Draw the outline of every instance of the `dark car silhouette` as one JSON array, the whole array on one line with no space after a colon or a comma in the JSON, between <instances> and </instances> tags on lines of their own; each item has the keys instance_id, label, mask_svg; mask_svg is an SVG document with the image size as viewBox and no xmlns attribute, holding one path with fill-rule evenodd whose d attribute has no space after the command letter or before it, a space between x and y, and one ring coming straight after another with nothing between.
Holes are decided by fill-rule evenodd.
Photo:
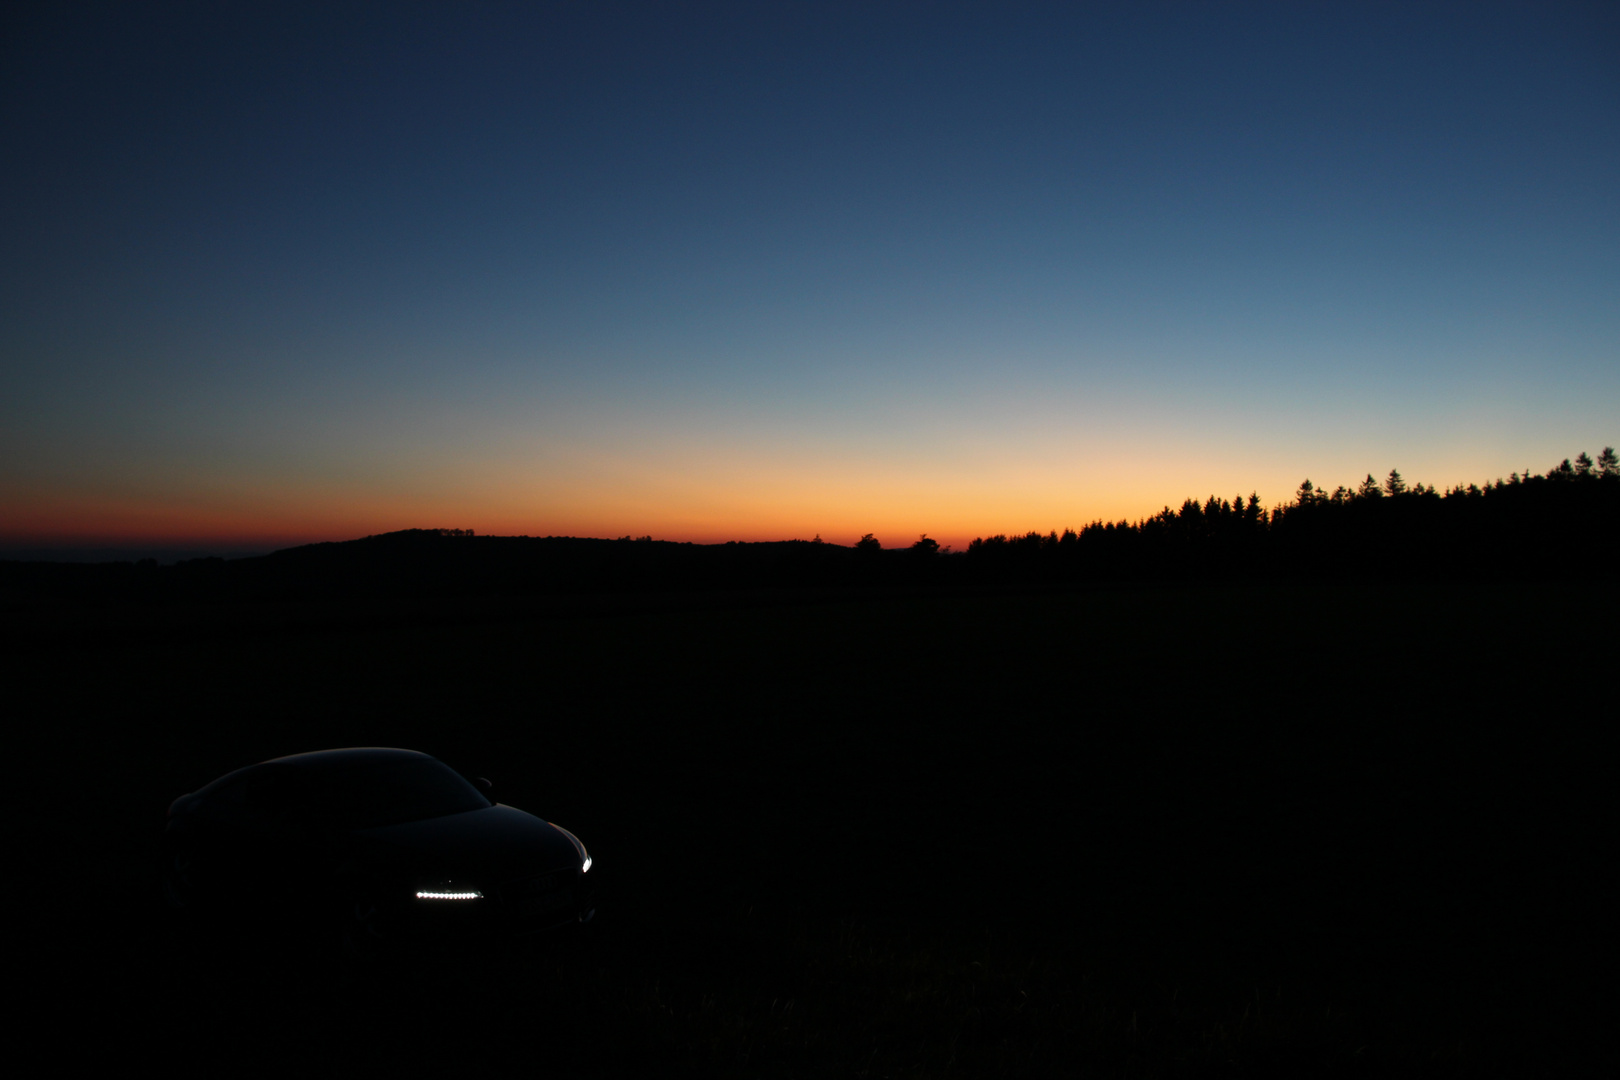
<instances>
[{"instance_id":1,"label":"dark car silhouette","mask_svg":"<svg viewBox=\"0 0 1620 1080\"><path fill-rule=\"evenodd\" d=\"M350 951L367 956L390 943L528 934L577 925L593 918L591 859L582 843L567 830L512 807L493 803L471 782L432 756L402 749L346 748L293 755L242 768L174 801L169 811L161 869L164 894L175 911L247 928L261 927L267 918L279 925L335 932Z\"/></svg>"}]
</instances>

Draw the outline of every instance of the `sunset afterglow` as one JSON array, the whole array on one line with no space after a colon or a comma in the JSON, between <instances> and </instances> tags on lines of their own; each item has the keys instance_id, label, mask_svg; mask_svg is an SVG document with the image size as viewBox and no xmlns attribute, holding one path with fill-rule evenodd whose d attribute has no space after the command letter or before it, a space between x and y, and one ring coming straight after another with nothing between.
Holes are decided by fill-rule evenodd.
<instances>
[{"instance_id":1,"label":"sunset afterglow","mask_svg":"<svg viewBox=\"0 0 1620 1080\"><path fill-rule=\"evenodd\" d=\"M5 172L0 339L0 543L14 549L101 547L255 550L428 526L496 533L717 541L876 536L890 546L1141 518L1191 495L1288 500L1303 477L1330 487L1391 470L1440 487L1496 478L1620 442L1620 77L1614 9L1597 6L1130 5L1089 8L842 5L569 9L429 7L395 19L352 7L104 8L87 17L45 8L8 37L2 124L14 167Z\"/></svg>"}]
</instances>

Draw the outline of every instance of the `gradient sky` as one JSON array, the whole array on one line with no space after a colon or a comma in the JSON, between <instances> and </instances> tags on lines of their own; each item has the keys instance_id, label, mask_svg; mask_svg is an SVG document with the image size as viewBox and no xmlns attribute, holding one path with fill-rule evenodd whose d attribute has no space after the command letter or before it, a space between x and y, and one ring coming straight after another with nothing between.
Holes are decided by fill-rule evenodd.
<instances>
[{"instance_id":1,"label":"gradient sky","mask_svg":"<svg viewBox=\"0 0 1620 1080\"><path fill-rule=\"evenodd\" d=\"M1390 470L1440 486L1486 480L1620 442L1620 5L1362 3L531 5L41 5L5 16L0 74L0 542L15 545L194 544L243 549L439 525L494 533L710 540L877 536L890 545L1138 518L1193 495L1289 497L1303 477L1329 487Z\"/></svg>"}]
</instances>

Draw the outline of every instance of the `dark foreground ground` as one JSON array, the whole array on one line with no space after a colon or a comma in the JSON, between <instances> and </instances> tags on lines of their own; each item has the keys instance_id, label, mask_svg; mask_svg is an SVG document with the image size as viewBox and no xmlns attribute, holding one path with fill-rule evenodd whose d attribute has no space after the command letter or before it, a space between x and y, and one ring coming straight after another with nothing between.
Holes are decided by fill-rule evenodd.
<instances>
[{"instance_id":1,"label":"dark foreground ground","mask_svg":"<svg viewBox=\"0 0 1620 1080\"><path fill-rule=\"evenodd\" d=\"M1614 1060L1616 860L1615 584L1402 585L1144 587L1037 593L761 597L383 612L328 609L14 612L5 664L9 764L24 810L12 823L13 896L23 897L13 981L29 988L10 1055L63 1074L83 1063L122 1073L153 1063L170 1073L386 1071L415 1075L1019 1076L1551 1074ZM497 782L499 799L570 826L592 848L607 895L588 939L360 969L266 934L226 945L172 933L152 902L151 850L169 800L235 767L280 754L348 744L416 747Z\"/></svg>"}]
</instances>

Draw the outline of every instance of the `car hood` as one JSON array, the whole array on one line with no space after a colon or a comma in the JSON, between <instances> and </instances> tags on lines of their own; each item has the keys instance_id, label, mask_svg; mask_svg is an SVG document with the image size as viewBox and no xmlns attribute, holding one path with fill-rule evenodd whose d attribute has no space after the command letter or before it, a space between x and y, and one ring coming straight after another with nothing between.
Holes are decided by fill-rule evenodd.
<instances>
[{"instance_id":1,"label":"car hood","mask_svg":"<svg viewBox=\"0 0 1620 1080\"><path fill-rule=\"evenodd\" d=\"M350 834L351 853L380 868L384 866L449 875L492 875L512 877L579 864L579 855L572 841L554 826L535 816L500 804L443 817L360 830Z\"/></svg>"}]
</instances>

